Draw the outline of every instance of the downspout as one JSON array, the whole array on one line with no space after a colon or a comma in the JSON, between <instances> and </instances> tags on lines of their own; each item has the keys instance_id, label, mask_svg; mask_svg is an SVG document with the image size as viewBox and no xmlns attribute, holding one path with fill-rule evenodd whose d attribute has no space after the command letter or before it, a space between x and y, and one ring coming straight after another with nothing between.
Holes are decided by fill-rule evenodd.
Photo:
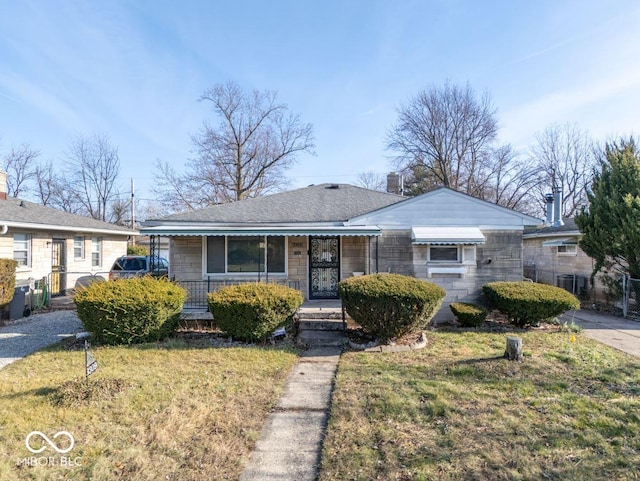
<instances>
[{"instance_id":1,"label":"downspout","mask_svg":"<svg viewBox=\"0 0 640 481\"><path fill-rule=\"evenodd\" d=\"M0 235L4 235L7 234L9 226L5 224L4 223L0 229Z\"/></svg>"}]
</instances>

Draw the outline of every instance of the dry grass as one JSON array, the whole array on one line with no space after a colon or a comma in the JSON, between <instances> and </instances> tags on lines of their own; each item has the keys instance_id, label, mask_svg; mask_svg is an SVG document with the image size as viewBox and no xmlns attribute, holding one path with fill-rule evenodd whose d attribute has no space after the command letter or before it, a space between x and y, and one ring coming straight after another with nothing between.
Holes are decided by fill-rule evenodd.
<instances>
[{"instance_id":1,"label":"dry grass","mask_svg":"<svg viewBox=\"0 0 640 481\"><path fill-rule=\"evenodd\" d=\"M276 403L288 372L297 356L293 349L248 347L208 348L202 338L196 344L177 339L163 343L130 347L105 347L92 349L99 365L87 389L83 382L84 356L82 351L68 350L61 346L37 353L0 371L0 479L64 480L176 480L237 479L270 410ZM41 454L33 455L25 447L25 436L34 429L52 436L59 431L68 431L75 437L75 448L65 456L79 458L80 466L70 467L44 465L33 467L20 461L29 456L52 456L58 465L61 457L49 448Z\"/></svg>"},{"instance_id":2,"label":"dry grass","mask_svg":"<svg viewBox=\"0 0 640 481\"><path fill-rule=\"evenodd\" d=\"M340 362L328 432L323 451L320 480L628 480L640 478L640 361L577 334L573 343L570 331L516 333L523 337L525 359L523 363L510 362L501 357L505 348L505 334L461 330L429 332L430 345L422 351L392 354L345 353Z\"/></svg>"}]
</instances>

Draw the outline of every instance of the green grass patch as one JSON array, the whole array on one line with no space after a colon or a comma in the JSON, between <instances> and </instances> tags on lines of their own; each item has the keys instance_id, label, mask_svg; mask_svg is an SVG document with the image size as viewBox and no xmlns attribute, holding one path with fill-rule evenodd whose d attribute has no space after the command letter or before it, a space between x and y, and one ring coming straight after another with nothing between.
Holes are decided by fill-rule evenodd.
<instances>
[{"instance_id":1,"label":"green grass patch","mask_svg":"<svg viewBox=\"0 0 640 481\"><path fill-rule=\"evenodd\" d=\"M505 333L432 331L428 334L429 344L425 350L385 355L349 352L342 356L336 381L331 416L322 456L320 480L579 480L638 479L640 460L640 363L637 359L595 342L579 334L563 332L517 332L523 339L525 359L522 363L504 360Z\"/></svg>"},{"instance_id":2,"label":"green grass patch","mask_svg":"<svg viewBox=\"0 0 640 481\"><path fill-rule=\"evenodd\" d=\"M92 351L100 366L86 384L84 377L84 354L82 350L67 350L61 345L34 354L0 371L0 480L44 480L54 479L77 480L176 480L237 479L252 449L268 414L281 394L285 379L297 356L294 350L285 348L245 347L220 348L196 346L180 339L170 339L165 342L124 347L95 347ZM31 446L47 446L41 454L30 454L25 445L26 436L33 431L40 431L50 438L60 430L73 434L75 445L69 453L58 455L36 435ZM52 457L58 465L62 456L78 459L79 466L26 465L22 460L32 457Z\"/></svg>"}]
</instances>

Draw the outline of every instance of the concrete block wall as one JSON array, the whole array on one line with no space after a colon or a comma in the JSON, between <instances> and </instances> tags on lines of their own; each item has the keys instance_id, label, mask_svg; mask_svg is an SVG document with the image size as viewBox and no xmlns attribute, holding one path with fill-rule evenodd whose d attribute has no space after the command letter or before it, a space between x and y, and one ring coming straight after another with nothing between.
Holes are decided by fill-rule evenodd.
<instances>
[{"instance_id":1,"label":"concrete block wall","mask_svg":"<svg viewBox=\"0 0 640 481\"><path fill-rule=\"evenodd\" d=\"M203 260L204 256L203 247L203 238L195 236L186 236L184 237L172 237L170 241L170 246L169 261L170 269L169 274L171 278L175 277L178 280L189 281L204 280L203 269Z\"/></svg>"},{"instance_id":2,"label":"concrete block wall","mask_svg":"<svg viewBox=\"0 0 640 481\"><path fill-rule=\"evenodd\" d=\"M368 273L368 261L369 256L368 247L368 238L363 236L356 236L352 237L341 237L341 279L347 278L352 276L354 272Z\"/></svg>"},{"instance_id":3,"label":"concrete block wall","mask_svg":"<svg viewBox=\"0 0 640 481\"><path fill-rule=\"evenodd\" d=\"M308 280L309 276L308 271L308 258L309 242L308 237L298 236L293 237L288 237L287 253L288 257L288 280L296 282L305 299L308 298Z\"/></svg>"}]
</instances>

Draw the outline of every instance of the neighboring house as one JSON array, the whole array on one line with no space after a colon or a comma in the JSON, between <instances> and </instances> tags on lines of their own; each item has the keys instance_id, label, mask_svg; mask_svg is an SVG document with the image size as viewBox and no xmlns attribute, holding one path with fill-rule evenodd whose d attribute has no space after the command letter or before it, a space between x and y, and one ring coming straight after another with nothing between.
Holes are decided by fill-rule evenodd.
<instances>
[{"instance_id":1,"label":"neighboring house","mask_svg":"<svg viewBox=\"0 0 640 481\"><path fill-rule=\"evenodd\" d=\"M338 281L350 276L379 272L399 273L429 280L447 289L445 305L438 316L439 320L452 318L446 304L455 300L474 300L480 295L482 284L497 280L518 280L522 278L522 235L524 226L540 224L538 219L442 187L417 197L407 198L344 184L322 184L282 193L209 207L144 222L141 231L145 235L170 237L170 276L188 287L193 298L198 290L205 292L221 284L248 281L265 280L285 283L300 290L307 299L338 299Z\"/></svg>"},{"instance_id":2,"label":"neighboring house","mask_svg":"<svg viewBox=\"0 0 640 481\"><path fill-rule=\"evenodd\" d=\"M109 269L117 257L126 254L128 238L138 233L126 228L78 215L67 213L38 204L6 196L6 178L0 172L0 257L13 259L18 262L16 276L17 282L29 279L38 280L47 277L52 295L61 294L67 289L73 288L81 277L97 275L107 278Z\"/></svg>"},{"instance_id":3,"label":"neighboring house","mask_svg":"<svg viewBox=\"0 0 640 481\"><path fill-rule=\"evenodd\" d=\"M578 246L581 234L573 218L563 220L563 225L548 225L526 230L523 236L524 252L524 268L525 276L535 281L564 288L582 298L590 297L595 301L595 295L599 297L603 287L597 279L594 287L591 283L590 277L594 266L594 261Z\"/></svg>"},{"instance_id":4,"label":"neighboring house","mask_svg":"<svg viewBox=\"0 0 640 481\"><path fill-rule=\"evenodd\" d=\"M603 288L602 284L596 280L596 286L591 285L590 277L594 266L594 261L578 245L581 234L573 218L563 220L560 215L560 209L554 208L561 203L561 193L547 194L546 222L532 229L526 229L523 236L524 254L524 272L525 276L535 281L564 288L582 298L599 295Z\"/></svg>"}]
</instances>

